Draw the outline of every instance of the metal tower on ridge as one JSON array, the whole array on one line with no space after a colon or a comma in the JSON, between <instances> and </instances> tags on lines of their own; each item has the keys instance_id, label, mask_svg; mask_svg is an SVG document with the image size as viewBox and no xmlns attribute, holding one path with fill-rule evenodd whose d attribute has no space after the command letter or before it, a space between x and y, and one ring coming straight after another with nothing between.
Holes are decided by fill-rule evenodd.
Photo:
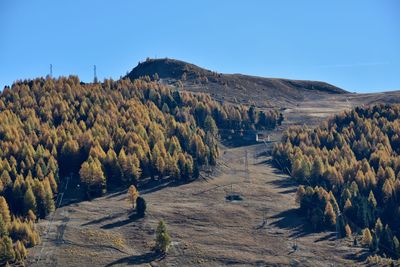
<instances>
[{"instance_id":1,"label":"metal tower on ridge","mask_svg":"<svg viewBox=\"0 0 400 267\"><path fill-rule=\"evenodd\" d=\"M96 66L96 65L93 66L94 74L94 81L93 79L94 83L97 83L98 79L97 80Z\"/></svg>"}]
</instances>

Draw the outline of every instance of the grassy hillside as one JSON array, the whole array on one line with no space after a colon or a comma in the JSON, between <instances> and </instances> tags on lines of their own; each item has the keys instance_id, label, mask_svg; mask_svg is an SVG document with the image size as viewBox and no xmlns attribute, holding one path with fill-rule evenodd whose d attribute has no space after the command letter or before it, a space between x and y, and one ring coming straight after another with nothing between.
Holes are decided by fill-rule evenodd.
<instances>
[{"instance_id":1,"label":"grassy hillside","mask_svg":"<svg viewBox=\"0 0 400 267\"><path fill-rule=\"evenodd\" d=\"M252 102L265 105L262 101L268 101L267 106L277 106L276 100L282 104L289 103L315 97L334 94L334 95L347 93L347 91L324 82L314 81L308 81L258 77L239 74L223 74L210 71L182 61L171 59L149 59L139 64L126 76L133 79L145 76L154 77L168 84L173 84L184 85L187 90L210 93L214 97L220 100L226 100L232 102Z\"/></svg>"}]
</instances>

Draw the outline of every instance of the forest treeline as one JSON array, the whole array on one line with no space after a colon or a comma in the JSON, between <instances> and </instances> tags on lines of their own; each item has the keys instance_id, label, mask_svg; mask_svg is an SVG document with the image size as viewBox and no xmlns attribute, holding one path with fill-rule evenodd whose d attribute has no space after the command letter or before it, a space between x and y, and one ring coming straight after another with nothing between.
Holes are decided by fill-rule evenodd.
<instances>
[{"instance_id":1,"label":"forest treeline","mask_svg":"<svg viewBox=\"0 0 400 267\"><path fill-rule=\"evenodd\" d=\"M303 127L289 129L284 135L281 143L277 144L272 152L278 166L288 172L301 183L297 192L297 200L304 215L308 218L315 229L330 229L338 231L339 236L349 236L353 233L362 233L362 244L370 248L371 252L398 259L400 255L399 235L400 219L400 105L377 105L368 107L358 107L353 110L344 112L326 121L320 126L314 129Z\"/></svg>"},{"instance_id":2,"label":"forest treeline","mask_svg":"<svg viewBox=\"0 0 400 267\"><path fill-rule=\"evenodd\" d=\"M76 75L54 79L49 77L32 80L18 81L10 87L5 87L0 97L0 263L22 259L26 253L25 246L33 246L39 242L39 237L35 230L34 222L38 218L43 218L55 209L54 198L63 179L72 174L80 177L80 182L89 198L101 195L111 186L136 184L143 179L161 179L165 177L178 180L195 179L199 174L199 166L206 164L215 165L218 155L218 128L231 129L235 132L251 129L272 129L283 120L278 111L260 111L253 107L220 104L204 94L195 94L171 89L151 80L147 77L135 80L124 79L116 81L110 79L100 83L83 84Z\"/></svg>"}]
</instances>

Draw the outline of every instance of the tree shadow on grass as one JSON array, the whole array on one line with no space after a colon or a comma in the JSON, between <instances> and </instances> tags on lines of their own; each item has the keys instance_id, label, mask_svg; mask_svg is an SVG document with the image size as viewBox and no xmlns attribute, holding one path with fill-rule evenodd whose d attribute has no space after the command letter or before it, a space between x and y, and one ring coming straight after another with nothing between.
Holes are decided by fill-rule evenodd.
<instances>
[{"instance_id":1,"label":"tree shadow on grass","mask_svg":"<svg viewBox=\"0 0 400 267\"><path fill-rule=\"evenodd\" d=\"M334 232L330 233L329 233L324 236L321 237L314 241L316 243L327 240L332 241L336 240L336 238L337 234Z\"/></svg>"},{"instance_id":2,"label":"tree shadow on grass","mask_svg":"<svg viewBox=\"0 0 400 267\"><path fill-rule=\"evenodd\" d=\"M246 146L254 145L259 144L255 139L255 135L253 140L247 139L240 136L234 135L230 136L230 137L230 139L228 135L224 136L221 136L221 143L225 146L229 148L236 148Z\"/></svg>"},{"instance_id":3,"label":"tree shadow on grass","mask_svg":"<svg viewBox=\"0 0 400 267\"><path fill-rule=\"evenodd\" d=\"M156 192L165 188L170 187L179 187L179 186L191 183L200 179L184 179L178 180L171 178L167 177L169 178L164 178L157 180L153 180L149 179L145 182L144 183L139 185L139 191L141 195L145 195L151 193Z\"/></svg>"},{"instance_id":4,"label":"tree shadow on grass","mask_svg":"<svg viewBox=\"0 0 400 267\"><path fill-rule=\"evenodd\" d=\"M270 156L270 150L266 151L264 150L260 152L256 152L255 155L256 158L265 157Z\"/></svg>"},{"instance_id":5,"label":"tree shadow on grass","mask_svg":"<svg viewBox=\"0 0 400 267\"><path fill-rule=\"evenodd\" d=\"M106 265L106 267L110 267L116 265L136 265L149 263L156 260L160 260L165 257L164 256L152 251L153 252L148 252L144 254L125 257L117 260Z\"/></svg>"},{"instance_id":6,"label":"tree shadow on grass","mask_svg":"<svg viewBox=\"0 0 400 267\"><path fill-rule=\"evenodd\" d=\"M294 188L295 189L297 190L297 188L299 185L294 179L288 178L281 178L283 179L279 179L273 180L267 183L274 185L278 188L286 189L290 190Z\"/></svg>"},{"instance_id":7,"label":"tree shadow on grass","mask_svg":"<svg viewBox=\"0 0 400 267\"><path fill-rule=\"evenodd\" d=\"M107 199L114 198L126 195L127 192L130 185L128 184L124 185L118 184L107 184L107 193L102 196L95 196L91 198L87 197L82 186L80 186L79 178L77 175L78 179L73 178L69 184L68 189L64 194L62 204L57 208L61 207L77 204L83 201L91 201L97 198L102 197ZM149 177L140 180L137 186L140 194L144 195L158 191L168 187L177 187L183 185L188 184L197 180L193 178L189 179L183 179L177 180L171 177L164 177L156 180Z\"/></svg>"},{"instance_id":8,"label":"tree shadow on grass","mask_svg":"<svg viewBox=\"0 0 400 267\"><path fill-rule=\"evenodd\" d=\"M140 193L143 195L155 192L163 189L167 187L177 186L178 185L183 184L183 182L182 182L167 178L163 178L165 179L153 180L151 180L140 186L139 189Z\"/></svg>"},{"instance_id":9,"label":"tree shadow on grass","mask_svg":"<svg viewBox=\"0 0 400 267\"><path fill-rule=\"evenodd\" d=\"M105 216L101 218L93 220L89 222L83 224L80 226L86 226L95 224L99 224L108 220L112 220L124 215L125 214L127 213L123 212L120 212L118 213L117 213Z\"/></svg>"},{"instance_id":10,"label":"tree shadow on grass","mask_svg":"<svg viewBox=\"0 0 400 267\"><path fill-rule=\"evenodd\" d=\"M290 188L292 189L288 189L283 191L278 192L281 194L286 194L295 193L297 190L297 188Z\"/></svg>"},{"instance_id":11,"label":"tree shadow on grass","mask_svg":"<svg viewBox=\"0 0 400 267\"><path fill-rule=\"evenodd\" d=\"M291 209L284 211L273 216L270 217L276 219L278 219L272 223L270 224L277 227L281 229L288 229L293 231L293 233L289 236L293 238L297 238L311 234L316 232L309 226L305 220L299 213L299 209Z\"/></svg>"},{"instance_id":12,"label":"tree shadow on grass","mask_svg":"<svg viewBox=\"0 0 400 267\"><path fill-rule=\"evenodd\" d=\"M106 194L106 198L109 199L111 198L120 196L126 194L128 190L127 187L128 186L123 186L125 187L112 188L112 190L108 189L108 193Z\"/></svg>"},{"instance_id":13,"label":"tree shadow on grass","mask_svg":"<svg viewBox=\"0 0 400 267\"><path fill-rule=\"evenodd\" d=\"M270 161L270 159L265 159L267 160L258 161L260 162L255 163L255 165L268 165Z\"/></svg>"},{"instance_id":14,"label":"tree shadow on grass","mask_svg":"<svg viewBox=\"0 0 400 267\"><path fill-rule=\"evenodd\" d=\"M365 249L358 253L350 253L346 254L345 259L351 260L354 261L361 263L361 262L365 262L367 259L371 254L372 253Z\"/></svg>"},{"instance_id":15,"label":"tree shadow on grass","mask_svg":"<svg viewBox=\"0 0 400 267\"><path fill-rule=\"evenodd\" d=\"M121 227L135 221L137 221L144 218L144 217L136 213L132 213L128 218L124 220L120 220L116 222L111 223L101 226L102 229L110 229L118 227Z\"/></svg>"}]
</instances>

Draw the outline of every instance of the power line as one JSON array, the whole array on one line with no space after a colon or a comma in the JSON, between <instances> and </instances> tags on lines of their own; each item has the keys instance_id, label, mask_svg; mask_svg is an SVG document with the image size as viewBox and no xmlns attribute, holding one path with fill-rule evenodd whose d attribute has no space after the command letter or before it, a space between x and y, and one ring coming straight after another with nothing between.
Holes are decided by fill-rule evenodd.
<instances>
[{"instance_id":1,"label":"power line","mask_svg":"<svg viewBox=\"0 0 400 267\"><path fill-rule=\"evenodd\" d=\"M47 227L45 234L45 238L49 238L49 236L50 230L52 226L57 212L61 205L63 200L64 194L67 190L69 182L70 176L66 176L66 182L65 187L63 192L57 194L57 196L55 202L55 211L54 211L48 224ZM40 262L42 259L43 253L45 249L46 245L46 244L43 239L42 248L39 253L39 257L36 257L35 260L36 261L32 264L40 264ZM71 176L73 175L71 174L70 174Z\"/></svg>"},{"instance_id":2,"label":"power line","mask_svg":"<svg viewBox=\"0 0 400 267\"><path fill-rule=\"evenodd\" d=\"M256 133L262 131L270 131L268 130L259 130L245 129L241 129L225 128L218 128L219 131L230 131L245 132L251 132Z\"/></svg>"}]
</instances>

